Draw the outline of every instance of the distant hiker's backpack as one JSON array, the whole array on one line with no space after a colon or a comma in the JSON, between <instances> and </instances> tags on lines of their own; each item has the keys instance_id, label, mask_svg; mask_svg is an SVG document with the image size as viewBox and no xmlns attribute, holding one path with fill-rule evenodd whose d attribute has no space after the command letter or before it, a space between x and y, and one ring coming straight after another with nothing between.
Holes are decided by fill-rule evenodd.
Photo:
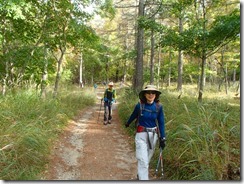
<instances>
[{"instance_id":1,"label":"distant hiker's backpack","mask_svg":"<svg viewBox=\"0 0 244 184\"><path fill-rule=\"evenodd\" d=\"M138 114L138 116L135 122L135 127L137 127L139 123L138 120L139 122L139 118L142 114L143 109L144 110L150 112L152 112L152 110L149 110L144 108L145 106L145 104L143 102L139 101L140 105L140 110ZM157 115L158 115L160 107L163 106L158 102L160 101L156 102L156 111Z\"/></svg>"},{"instance_id":2,"label":"distant hiker's backpack","mask_svg":"<svg viewBox=\"0 0 244 184\"><path fill-rule=\"evenodd\" d=\"M107 89L106 89L104 97L106 97L109 101L113 101L112 100L115 94L115 90L113 88L112 92Z\"/></svg>"}]
</instances>

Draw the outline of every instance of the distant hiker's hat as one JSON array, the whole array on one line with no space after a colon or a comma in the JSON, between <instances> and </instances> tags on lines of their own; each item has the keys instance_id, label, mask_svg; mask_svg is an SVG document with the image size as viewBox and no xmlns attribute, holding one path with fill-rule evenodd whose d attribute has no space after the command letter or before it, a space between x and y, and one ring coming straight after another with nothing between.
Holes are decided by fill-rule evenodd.
<instances>
[{"instance_id":1,"label":"distant hiker's hat","mask_svg":"<svg viewBox=\"0 0 244 184\"><path fill-rule=\"evenodd\" d=\"M109 82L108 86L113 86L115 84L113 82Z\"/></svg>"},{"instance_id":2,"label":"distant hiker's hat","mask_svg":"<svg viewBox=\"0 0 244 184\"><path fill-rule=\"evenodd\" d=\"M144 95L145 93L150 91L155 92L156 95L155 100L158 100L159 96L161 93L156 87L157 86L152 85L148 85L139 93L139 97L141 100L145 100L145 96Z\"/></svg>"}]
</instances>

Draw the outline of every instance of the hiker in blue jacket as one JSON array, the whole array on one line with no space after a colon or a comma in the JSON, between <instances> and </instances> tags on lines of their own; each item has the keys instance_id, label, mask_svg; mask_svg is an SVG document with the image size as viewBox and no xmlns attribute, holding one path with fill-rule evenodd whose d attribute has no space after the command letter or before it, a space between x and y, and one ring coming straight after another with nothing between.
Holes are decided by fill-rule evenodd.
<instances>
[{"instance_id":1,"label":"hiker in blue jacket","mask_svg":"<svg viewBox=\"0 0 244 184\"><path fill-rule=\"evenodd\" d=\"M138 163L138 167L137 176L139 180L149 180L149 164L152 157L154 153L156 144L159 137L159 146L164 149L166 140L165 135L165 128L164 117L163 106L159 102L159 97L162 92L158 91L154 85L147 85L139 94L140 102L135 106L134 110L125 125L127 127L129 127L130 123L137 119L137 126L135 138L136 148L136 156Z\"/></svg>"}]
</instances>

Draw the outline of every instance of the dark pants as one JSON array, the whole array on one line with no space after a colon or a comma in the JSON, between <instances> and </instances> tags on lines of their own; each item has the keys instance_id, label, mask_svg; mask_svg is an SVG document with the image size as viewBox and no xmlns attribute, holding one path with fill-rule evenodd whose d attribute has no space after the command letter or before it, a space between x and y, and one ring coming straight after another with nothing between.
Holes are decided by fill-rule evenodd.
<instances>
[{"instance_id":1,"label":"dark pants","mask_svg":"<svg viewBox=\"0 0 244 184\"><path fill-rule=\"evenodd\" d=\"M108 102L104 102L104 121L107 121L112 119L112 104Z\"/></svg>"}]
</instances>

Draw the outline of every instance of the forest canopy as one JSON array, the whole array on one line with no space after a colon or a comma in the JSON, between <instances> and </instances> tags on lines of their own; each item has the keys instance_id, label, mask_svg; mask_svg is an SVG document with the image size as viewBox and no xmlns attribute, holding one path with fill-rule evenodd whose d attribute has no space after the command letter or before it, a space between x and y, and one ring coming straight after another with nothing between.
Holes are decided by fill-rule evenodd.
<instances>
[{"instance_id":1,"label":"forest canopy","mask_svg":"<svg viewBox=\"0 0 244 184\"><path fill-rule=\"evenodd\" d=\"M1 0L0 5L0 14L1 18L0 39L1 43L0 56L1 63L0 88L3 95L9 90L16 88L24 88L30 85L34 87L43 94L47 86L53 87L53 94L57 95L60 82L74 83L82 86L111 81L117 82L121 81L130 83L135 91L140 90L145 83L153 83L159 86L169 86L171 82L177 82L177 90L181 92L183 83L197 83L199 90L199 100L201 100L205 82L210 82L218 85L224 81L225 83L234 82L240 78L240 3L236 1L180 0L171 1L167 0L134 1L104 0L88 1L49 0L7 1Z\"/></svg>"}]
</instances>

